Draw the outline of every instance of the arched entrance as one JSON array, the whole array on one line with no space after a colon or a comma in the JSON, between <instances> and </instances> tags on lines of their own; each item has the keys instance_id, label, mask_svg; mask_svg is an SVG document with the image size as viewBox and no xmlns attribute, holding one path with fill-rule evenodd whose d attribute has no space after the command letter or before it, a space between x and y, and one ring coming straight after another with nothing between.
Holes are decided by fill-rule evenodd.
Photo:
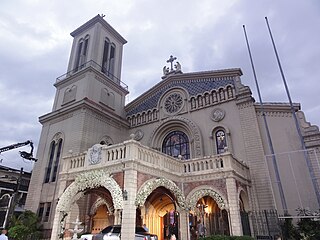
<instances>
[{"instance_id":1,"label":"arched entrance","mask_svg":"<svg viewBox=\"0 0 320 240\"><path fill-rule=\"evenodd\" d=\"M177 206L175 198L171 192L167 189L163 187L158 187L150 194L146 200L144 206L140 210L140 216L137 214L138 217L137 222L141 221L141 225L145 223L150 232L157 234L159 239L168 239L173 233L178 237L179 219L179 213L177 210Z\"/></svg>"},{"instance_id":2,"label":"arched entrance","mask_svg":"<svg viewBox=\"0 0 320 240\"><path fill-rule=\"evenodd\" d=\"M85 206L91 206L89 211L84 209L83 211L86 217L87 222L85 222L85 226L89 226L85 230L85 232L96 233L100 232L101 230L110 225L113 225L115 221L114 216L114 208L112 200L111 195L108 190L101 187L99 188L90 190L85 193L87 197Z\"/></svg>"},{"instance_id":3,"label":"arched entrance","mask_svg":"<svg viewBox=\"0 0 320 240\"><path fill-rule=\"evenodd\" d=\"M192 240L197 239L202 236L219 235L230 235L229 221L228 217L228 213L226 209L226 202L224 198L219 193L212 189L208 188L203 189L203 188L196 189L191 192L188 197L189 203L191 208L189 216L190 238Z\"/></svg>"},{"instance_id":4,"label":"arched entrance","mask_svg":"<svg viewBox=\"0 0 320 240\"><path fill-rule=\"evenodd\" d=\"M87 206L88 201L92 201L91 203L97 202L98 199L101 198L112 206L114 217L112 217L114 224L120 224L120 212L122 208L123 204L123 196L122 191L120 187L116 181L111 177L110 177L109 173L103 170L93 170L81 174L76 177L75 181L68 186L61 196L57 205L56 210L52 232L51 239L58 239L61 232L65 226L66 216L71 215L67 218L74 219L78 216L72 216L71 206L74 204L78 204L78 206L82 206ZM91 227L87 228L87 230L92 230L92 220L89 218L93 216L85 216L79 221L88 222L90 223L87 226L91 223ZM103 204L97 204L96 211ZM81 211L86 212L80 207Z\"/></svg>"},{"instance_id":5,"label":"arched entrance","mask_svg":"<svg viewBox=\"0 0 320 240\"><path fill-rule=\"evenodd\" d=\"M249 201L246 193L242 190L241 189L239 196L239 205L241 221L243 235L246 235L251 236L251 233L250 224L248 212L249 208Z\"/></svg>"},{"instance_id":6,"label":"arched entrance","mask_svg":"<svg viewBox=\"0 0 320 240\"><path fill-rule=\"evenodd\" d=\"M179 238L180 218L179 217L181 209L185 208L185 200L180 189L171 181L167 179L152 179L145 183L140 189L137 195L137 199L136 204L139 207L137 211L137 223L143 225L141 224L146 224L150 232L158 235L159 240L164 240L168 239L173 234L175 234L178 240Z\"/></svg>"},{"instance_id":7,"label":"arched entrance","mask_svg":"<svg viewBox=\"0 0 320 240\"><path fill-rule=\"evenodd\" d=\"M197 239L197 237L201 237L213 235L230 235L228 217L228 212L224 209L220 209L217 203L212 197L208 196L204 196L197 201L196 208L192 211L191 211L189 216L190 228L191 239Z\"/></svg>"}]
</instances>

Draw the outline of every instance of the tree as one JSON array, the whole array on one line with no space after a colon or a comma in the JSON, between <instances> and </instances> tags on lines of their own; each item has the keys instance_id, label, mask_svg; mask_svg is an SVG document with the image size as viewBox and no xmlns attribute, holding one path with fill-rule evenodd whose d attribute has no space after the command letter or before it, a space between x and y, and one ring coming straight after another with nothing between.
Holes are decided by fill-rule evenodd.
<instances>
[{"instance_id":1,"label":"tree","mask_svg":"<svg viewBox=\"0 0 320 240\"><path fill-rule=\"evenodd\" d=\"M11 222L11 226L8 231L10 237L14 238L16 240L36 240L40 239L41 235L41 228L39 222L38 217L34 212L30 211L27 210L21 214L17 217L13 217Z\"/></svg>"}]
</instances>

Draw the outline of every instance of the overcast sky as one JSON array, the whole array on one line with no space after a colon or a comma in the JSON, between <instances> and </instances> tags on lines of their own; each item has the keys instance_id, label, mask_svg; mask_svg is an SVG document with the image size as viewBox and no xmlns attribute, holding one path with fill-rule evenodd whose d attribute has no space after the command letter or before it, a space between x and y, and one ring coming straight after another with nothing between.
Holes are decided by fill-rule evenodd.
<instances>
[{"instance_id":1,"label":"overcast sky","mask_svg":"<svg viewBox=\"0 0 320 240\"><path fill-rule=\"evenodd\" d=\"M0 10L0 104L1 108L0 129L0 147L31 139L37 147L41 128L38 117L51 111L55 92L53 84L56 78L66 72L72 41L71 32L97 14L106 14L105 18L128 42L124 47L122 79L129 87L130 93L128 100L130 101L161 80L162 69L170 55L177 57L182 66L182 71L186 72L232 68L241 68L243 72L242 82L251 87L256 101L258 99L245 41L242 25L246 25L263 101L288 102L266 25L265 16L268 17L293 101L300 102L310 124L320 125L320 105L319 96L320 84L320 0L293 1L289 0L266 1L230 0L226 1L216 0L164 0L160 1L140 0L71 0L2 0ZM29 151L28 147L0 154L2 165L18 168L32 169L32 163L20 159L18 151Z\"/></svg>"}]
</instances>

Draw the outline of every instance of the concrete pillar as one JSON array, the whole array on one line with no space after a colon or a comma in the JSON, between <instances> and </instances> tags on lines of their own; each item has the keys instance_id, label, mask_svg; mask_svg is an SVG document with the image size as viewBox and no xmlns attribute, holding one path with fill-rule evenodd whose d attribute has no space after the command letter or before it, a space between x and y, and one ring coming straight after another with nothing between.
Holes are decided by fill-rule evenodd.
<instances>
[{"instance_id":1,"label":"concrete pillar","mask_svg":"<svg viewBox=\"0 0 320 240\"><path fill-rule=\"evenodd\" d=\"M64 226L60 225L65 223L60 223L61 215L61 213L54 208L55 210L51 212L54 214L53 223L52 229L51 240L55 240L59 239L59 235L62 227ZM57 195L61 197L67 185L67 181L65 180L60 180L58 184L58 190Z\"/></svg>"},{"instance_id":2,"label":"concrete pillar","mask_svg":"<svg viewBox=\"0 0 320 240\"><path fill-rule=\"evenodd\" d=\"M124 199L123 203L122 220L121 238L124 239L134 239L135 237L136 215L136 208L135 203L137 187L137 171L133 169L127 169L126 171L125 169L124 184L124 191L127 191L127 200Z\"/></svg>"},{"instance_id":3,"label":"concrete pillar","mask_svg":"<svg viewBox=\"0 0 320 240\"><path fill-rule=\"evenodd\" d=\"M115 209L114 212L114 225L120 225L121 223L121 209Z\"/></svg>"},{"instance_id":4,"label":"concrete pillar","mask_svg":"<svg viewBox=\"0 0 320 240\"><path fill-rule=\"evenodd\" d=\"M227 192L229 207L229 213L230 219L229 221L231 225L230 230L231 228L231 235L235 236L239 236L243 235L242 230L241 218L240 214L239 203L237 192L236 182L234 178L227 178L226 180Z\"/></svg>"},{"instance_id":5,"label":"concrete pillar","mask_svg":"<svg viewBox=\"0 0 320 240\"><path fill-rule=\"evenodd\" d=\"M189 212L181 209L179 212L179 218L180 226L179 225L180 234L179 232L180 236L179 239L190 240L190 236L189 219Z\"/></svg>"},{"instance_id":6,"label":"concrete pillar","mask_svg":"<svg viewBox=\"0 0 320 240\"><path fill-rule=\"evenodd\" d=\"M61 226L62 227L60 222L61 214L61 213L56 211L55 214L53 224L51 236L51 238L49 239L53 240L57 240L59 239L59 235L61 230Z\"/></svg>"}]
</instances>

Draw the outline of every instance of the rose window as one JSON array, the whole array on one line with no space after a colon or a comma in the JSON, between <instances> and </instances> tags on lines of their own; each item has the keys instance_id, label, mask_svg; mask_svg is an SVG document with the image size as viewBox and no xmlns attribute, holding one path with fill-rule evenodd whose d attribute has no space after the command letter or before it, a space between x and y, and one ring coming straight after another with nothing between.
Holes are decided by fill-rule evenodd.
<instances>
[{"instance_id":1,"label":"rose window","mask_svg":"<svg viewBox=\"0 0 320 240\"><path fill-rule=\"evenodd\" d=\"M174 93L170 95L166 98L164 105L165 110L169 113L174 113L180 110L182 106L183 102L182 96L181 95L177 93Z\"/></svg>"}]
</instances>

